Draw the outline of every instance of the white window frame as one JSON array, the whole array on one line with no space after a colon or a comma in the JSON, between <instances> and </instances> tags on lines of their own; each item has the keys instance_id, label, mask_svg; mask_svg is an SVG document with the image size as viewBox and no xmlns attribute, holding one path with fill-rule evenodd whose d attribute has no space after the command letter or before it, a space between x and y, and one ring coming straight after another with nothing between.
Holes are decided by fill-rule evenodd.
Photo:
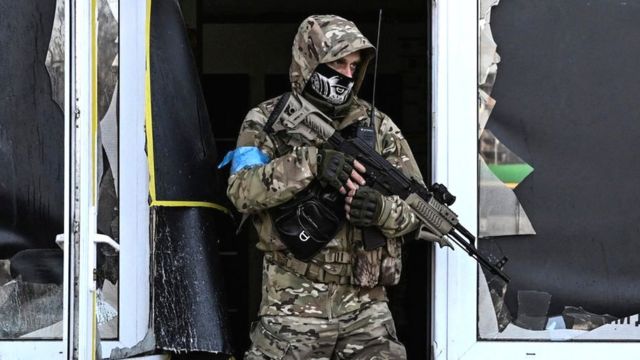
<instances>
[{"instance_id":1,"label":"white window frame","mask_svg":"<svg viewBox=\"0 0 640 360\"><path fill-rule=\"evenodd\" d=\"M0 359L35 359L39 358L66 359L70 345L70 309L72 305L70 301L70 278L72 271L72 260L70 256L71 243L70 234L71 213L70 209L71 189L74 185L70 177L72 146L71 142L72 120L70 108L70 82L71 76L70 45L70 0L66 1L64 9L64 90L63 101L64 135L64 176L63 233L51 239L52 243L61 240L60 245L63 251L63 303L62 332L60 340L48 340L14 339L0 340ZM16 357L17 353L21 357Z\"/></svg>"},{"instance_id":2,"label":"white window frame","mask_svg":"<svg viewBox=\"0 0 640 360\"><path fill-rule=\"evenodd\" d=\"M97 190L93 188L98 182L92 179L92 170L95 165L92 136L92 66L91 51L96 39L91 37L91 12L94 0L67 0L65 7L65 93L64 102L65 135L64 154L65 161L64 198L64 283L63 332L61 340L37 340L21 339L0 341L0 359L70 359L77 340L77 355L81 358L93 358L95 342L93 336L95 289L93 274L95 268L96 214L96 204L91 202ZM119 165L120 229L119 319L118 341L104 341L100 343L102 356L107 358L114 348L132 347L142 341L150 328L150 252L148 195L149 183L148 167L145 149L145 74L147 1L120 1L119 62L120 66L119 87L120 104L119 151L122 160ZM76 318L73 308L74 295L69 286L74 272L79 275L77 302L79 311ZM78 233L80 245L79 265L74 267L72 228ZM79 206L74 210L72 189L77 187ZM73 107L70 101L70 91L74 91ZM72 19L70 11L72 6L76 10ZM78 223L71 227L71 217ZM73 35L71 22L75 22ZM70 58L72 45L74 58Z\"/></svg>"},{"instance_id":3,"label":"white window frame","mask_svg":"<svg viewBox=\"0 0 640 360\"><path fill-rule=\"evenodd\" d=\"M120 73L118 82L120 101L119 151L120 157L119 165L120 237L119 310L119 333L118 341L101 341L102 353L106 358L114 348L132 347L144 339L150 327L150 249L148 193L149 189L149 179L147 158L145 150L145 89L146 23L147 1L135 1L119 0L119 56Z\"/></svg>"},{"instance_id":4,"label":"white window frame","mask_svg":"<svg viewBox=\"0 0 640 360\"><path fill-rule=\"evenodd\" d=\"M120 97L119 128L119 175L119 230L120 236L118 296L118 340L100 341L101 352L107 358L114 348L130 348L143 340L149 328L150 293L149 262L150 258L148 188L149 181L144 132L145 100L144 86L145 60L146 1L131 1L119 0L119 36L120 50L118 55L120 70L118 85ZM79 190L80 196L79 218L80 245L78 326L78 354L80 358L92 358L96 346L93 327L95 320L95 281L92 275L96 265L96 251L97 229L96 224L97 204L89 199L96 197L97 181L92 178L92 170L96 162L92 157L101 152L92 148L96 143L92 138L97 130L92 130L92 106L97 106L92 99L92 62L91 53L96 38L91 36L92 8L95 0L75 0L76 50L75 54L77 98L79 111L77 116L79 145L76 153L80 160Z\"/></svg>"},{"instance_id":5,"label":"white window frame","mask_svg":"<svg viewBox=\"0 0 640 360\"><path fill-rule=\"evenodd\" d=\"M478 165L477 140L477 0L462 0L446 1L442 0L435 3L434 16L434 106L435 110L434 139L435 181L445 183L458 198L453 208L467 228L477 234L477 169ZM597 342L477 341L477 264L463 252L438 249L435 253L434 316L433 322L434 336L433 350L435 359L490 359L494 360L533 359L565 359L569 356L575 359L637 359L640 343L603 341Z\"/></svg>"}]
</instances>

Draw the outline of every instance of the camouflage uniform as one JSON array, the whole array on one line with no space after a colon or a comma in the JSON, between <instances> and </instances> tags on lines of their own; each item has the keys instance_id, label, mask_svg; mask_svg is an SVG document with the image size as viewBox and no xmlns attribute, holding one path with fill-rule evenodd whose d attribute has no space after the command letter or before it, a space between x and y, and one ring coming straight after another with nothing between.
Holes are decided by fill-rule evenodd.
<instances>
[{"instance_id":1,"label":"camouflage uniform","mask_svg":"<svg viewBox=\"0 0 640 360\"><path fill-rule=\"evenodd\" d=\"M386 246L366 252L362 244L362 230L347 222L323 250L308 262L299 261L288 253L272 223L268 209L286 202L310 184L317 171L316 158L319 144L307 143L304 139L286 134L268 135L262 130L278 98L261 103L247 114L240 131L237 146L256 146L272 160L266 164L245 168L230 177L227 194L239 211L251 215L259 237L258 248L265 252L262 301L259 312L261 320L252 327L252 347L245 355L247 359L406 359L404 347L397 340L384 286L397 284L401 269L401 237L417 229L418 221L409 206L397 196L385 197L381 229L387 240ZM300 26L292 48L293 57L290 76L293 91L300 94L318 64L331 62L359 50L363 61L354 77L353 97L341 108L320 108L334 120L333 126L339 130L355 123L370 123L370 104L356 97L367 66L373 55L373 46L350 21L332 15L308 17ZM406 174L421 180L420 173L407 143L397 126L383 113L376 111L376 150Z\"/></svg>"}]
</instances>

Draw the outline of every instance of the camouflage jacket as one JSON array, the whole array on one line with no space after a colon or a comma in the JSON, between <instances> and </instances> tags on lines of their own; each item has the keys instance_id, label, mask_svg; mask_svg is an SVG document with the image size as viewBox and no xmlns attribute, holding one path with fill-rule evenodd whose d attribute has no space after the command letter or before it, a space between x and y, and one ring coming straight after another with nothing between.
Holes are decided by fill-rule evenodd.
<instances>
[{"instance_id":1,"label":"camouflage jacket","mask_svg":"<svg viewBox=\"0 0 640 360\"><path fill-rule=\"evenodd\" d=\"M274 275L265 277L263 300L262 314L282 315L288 312L298 313L308 305L308 301L295 302L298 306L297 310L269 309L270 304L283 303L291 294L284 291L274 291L285 283L306 281L316 287L325 287L333 281L327 279L349 279L344 291L351 297L362 297L362 301L352 301L353 307L338 306L338 312L356 310L361 302L387 299L379 285L391 285L397 283L401 271L400 253L401 237L417 228L418 220L409 206L397 196L386 197L384 214L388 214L379 229L388 238L387 246L371 251L364 251L362 244L362 231L347 222L335 237L311 262L323 274L310 276L308 267L284 281L285 274L279 274L279 281ZM308 186L315 177L317 167L316 158L319 144L307 142L300 138L285 135L268 135L262 130L279 97L262 103L248 113L242 124L236 147L249 146L258 148L271 159L267 164L245 168L230 176L227 195L239 211L252 215L253 222L259 236L258 248L268 253L284 253L286 249L273 226L268 210L291 199L299 192ZM302 23L294 40L290 77L293 92L300 93L317 65L335 60L355 51L361 51L363 62L357 70L352 100L339 117L332 117L334 127L340 130L354 123L370 123L370 104L358 98L357 93L374 48L352 23L336 16L312 16ZM421 180L421 176L408 144L398 128L388 116L377 110L374 125L377 133L375 150L407 175ZM309 311L308 316L327 316L327 309Z\"/></svg>"}]
</instances>

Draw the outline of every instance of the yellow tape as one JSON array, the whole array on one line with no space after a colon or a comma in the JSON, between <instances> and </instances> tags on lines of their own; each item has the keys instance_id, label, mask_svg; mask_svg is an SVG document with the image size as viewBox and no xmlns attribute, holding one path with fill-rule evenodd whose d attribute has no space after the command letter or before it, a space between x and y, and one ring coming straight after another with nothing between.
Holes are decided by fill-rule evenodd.
<instances>
[{"instance_id":1,"label":"yellow tape","mask_svg":"<svg viewBox=\"0 0 640 360\"><path fill-rule=\"evenodd\" d=\"M154 145L153 136L151 94L150 57L150 34L151 6L152 0L147 0L146 27L146 60L145 83L145 122L147 145L147 151L149 170L149 191L151 199L151 206L180 207L199 207L212 208L228 214L229 210L221 205L209 202L187 201L172 201L162 200L158 201L156 195Z\"/></svg>"},{"instance_id":2,"label":"yellow tape","mask_svg":"<svg viewBox=\"0 0 640 360\"><path fill-rule=\"evenodd\" d=\"M151 4L152 0L147 0L146 27L146 60L145 83L145 126L147 141L147 151L149 171L149 191L152 202L156 200L155 171L154 144L153 139L151 95L150 62L150 31L151 9Z\"/></svg>"},{"instance_id":3,"label":"yellow tape","mask_svg":"<svg viewBox=\"0 0 640 360\"><path fill-rule=\"evenodd\" d=\"M187 201L176 201L164 200L157 201L159 200L155 200L151 202L151 206L177 207L202 207L215 209L223 212L228 215L229 210L225 207L218 204L209 202Z\"/></svg>"}]
</instances>

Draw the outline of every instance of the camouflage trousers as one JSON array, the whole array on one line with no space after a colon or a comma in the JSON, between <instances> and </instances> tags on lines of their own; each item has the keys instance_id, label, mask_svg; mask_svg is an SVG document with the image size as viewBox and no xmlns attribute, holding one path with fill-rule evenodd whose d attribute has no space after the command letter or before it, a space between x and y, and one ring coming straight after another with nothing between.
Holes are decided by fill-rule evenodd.
<instances>
[{"instance_id":1,"label":"camouflage trousers","mask_svg":"<svg viewBox=\"0 0 640 360\"><path fill-rule=\"evenodd\" d=\"M252 343L251 347L245 354L244 358L248 360L261 359L304 359L308 360L361 359L371 360L406 359L405 347L398 341L393 320L386 302L374 302L359 310L332 319L290 316L263 316L254 324L250 335Z\"/></svg>"}]
</instances>

